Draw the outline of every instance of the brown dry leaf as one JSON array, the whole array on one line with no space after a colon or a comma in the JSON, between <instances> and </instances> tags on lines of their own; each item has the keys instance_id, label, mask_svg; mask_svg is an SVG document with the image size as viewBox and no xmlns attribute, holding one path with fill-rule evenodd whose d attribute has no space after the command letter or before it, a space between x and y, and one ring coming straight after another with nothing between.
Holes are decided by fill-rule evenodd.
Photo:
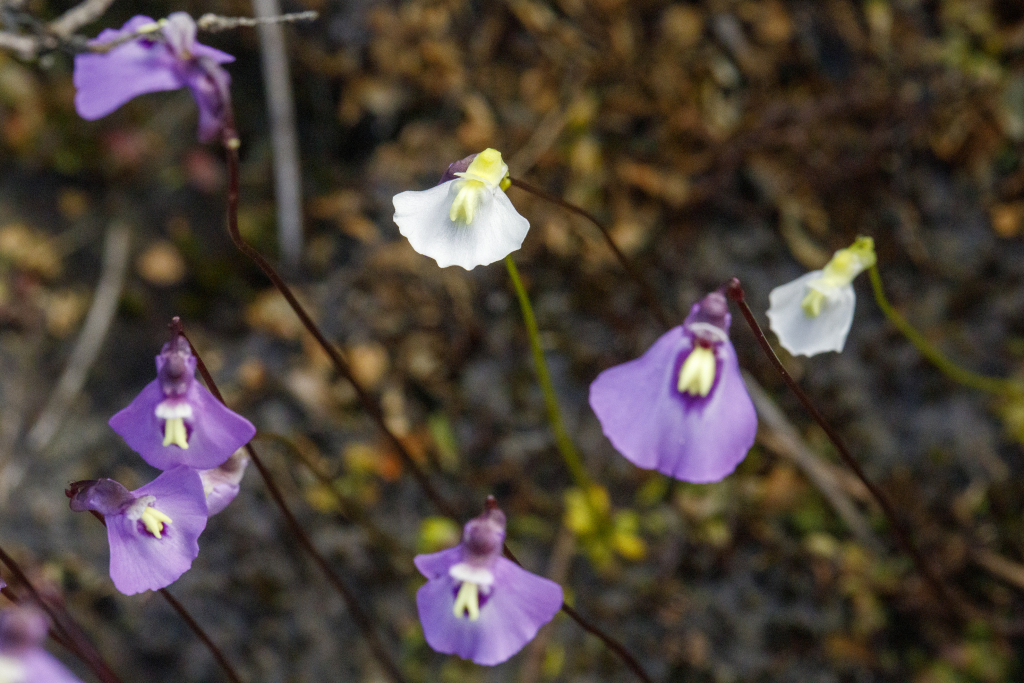
<instances>
[{"instance_id":1,"label":"brown dry leaf","mask_svg":"<svg viewBox=\"0 0 1024 683\"><path fill-rule=\"evenodd\" d=\"M1024 200L1015 202L998 204L991 207L989 212L993 229L998 236L1005 238L1012 238L1021 233L1022 226L1024 226Z\"/></svg>"},{"instance_id":2,"label":"brown dry leaf","mask_svg":"<svg viewBox=\"0 0 1024 683\"><path fill-rule=\"evenodd\" d=\"M87 292L64 289L50 293L44 297L43 310L45 314L47 331L52 335L58 338L66 338L76 329L88 310L90 302L90 296Z\"/></svg>"},{"instance_id":3,"label":"brown dry leaf","mask_svg":"<svg viewBox=\"0 0 1024 683\"><path fill-rule=\"evenodd\" d=\"M617 175L625 184L633 186L650 195L664 200L671 207L678 208L684 205L689 195L690 187L689 180L681 174L658 169L650 165L626 161L618 163L616 170Z\"/></svg>"},{"instance_id":4,"label":"brown dry leaf","mask_svg":"<svg viewBox=\"0 0 1024 683\"><path fill-rule=\"evenodd\" d=\"M81 190L66 188L61 190L58 196L58 209L62 216L69 220L75 220L81 217L89 208L89 199L87 194Z\"/></svg>"},{"instance_id":5,"label":"brown dry leaf","mask_svg":"<svg viewBox=\"0 0 1024 683\"><path fill-rule=\"evenodd\" d=\"M178 249L172 242L165 240L158 240L152 244L136 258L136 268L140 276L150 284L160 287L167 287L180 283L185 277L187 270L187 266L184 258Z\"/></svg>"},{"instance_id":6,"label":"brown dry leaf","mask_svg":"<svg viewBox=\"0 0 1024 683\"><path fill-rule=\"evenodd\" d=\"M298 339L304 334L304 327L287 302L277 289L268 289L258 295L255 301L246 308L245 318L248 325L253 328L262 330L284 339ZM301 293L293 288L293 292L305 309L315 317L315 312Z\"/></svg>"},{"instance_id":7,"label":"brown dry leaf","mask_svg":"<svg viewBox=\"0 0 1024 683\"><path fill-rule=\"evenodd\" d=\"M371 342L350 346L347 350L347 355L350 367L357 382L365 388L375 389L386 374L390 366L388 353L384 346L376 342Z\"/></svg>"},{"instance_id":8,"label":"brown dry leaf","mask_svg":"<svg viewBox=\"0 0 1024 683\"><path fill-rule=\"evenodd\" d=\"M61 258L53 242L48 236L21 223L14 223L0 228L0 257L11 262L19 268L34 272L46 279L52 279L58 276L62 269Z\"/></svg>"},{"instance_id":9,"label":"brown dry leaf","mask_svg":"<svg viewBox=\"0 0 1024 683\"><path fill-rule=\"evenodd\" d=\"M661 31L666 40L671 42L680 48L685 49L695 46L701 39L704 29L704 19L699 9L690 5L671 5L663 13L661 17Z\"/></svg>"}]
</instances>

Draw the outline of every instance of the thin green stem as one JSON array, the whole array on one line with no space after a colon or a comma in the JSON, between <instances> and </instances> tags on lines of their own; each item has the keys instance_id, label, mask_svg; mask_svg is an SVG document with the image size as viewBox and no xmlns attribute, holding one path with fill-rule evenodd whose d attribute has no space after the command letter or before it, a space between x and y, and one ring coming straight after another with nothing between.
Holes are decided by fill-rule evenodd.
<instances>
[{"instance_id":1,"label":"thin green stem","mask_svg":"<svg viewBox=\"0 0 1024 683\"><path fill-rule=\"evenodd\" d=\"M526 291L511 255L505 257L505 263L519 302L530 344L540 386L544 396L550 425L554 434L556 445L576 485L586 492L591 489L592 483L585 470L582 460L573 443L563 422L561 409L551 381L540 339L538 325Z\"/></svg>"},{"instance_id":2,"label":"thin green stem","mask_svg":"<svg viewBox=\"0 0 1024 683\"><path fill-rule=\"evenodd\" d=\"M958 383L983 391L994 393L1001 393L1018 388L1014 381L986 376L964 369L949 359L933 345L892 306L885 295L881 278L877 266L873 266L868 270L876 303L889 320L911 343L920 353L950 379Z\"/></svg>"}]
</instances>

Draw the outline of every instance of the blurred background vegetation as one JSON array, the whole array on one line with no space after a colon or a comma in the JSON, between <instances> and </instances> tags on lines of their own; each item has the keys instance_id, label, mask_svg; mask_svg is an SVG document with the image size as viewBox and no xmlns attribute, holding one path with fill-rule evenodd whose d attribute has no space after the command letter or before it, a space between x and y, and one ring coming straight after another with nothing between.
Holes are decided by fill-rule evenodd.
<instances>
[{"instance_id":1,"label":"blurred background vegetation","mask_svg":"<svg viewBox=\"0 0 1024 683\"><path fill-rule=\"evenodd\" d=\"M444 270L412 251L391 221L393 193L433 185L449 163L490 145L503 151L512 173L595 212L680 322L692 302L735 275L760 315L771 288L821 264L861 233L874 236L890 299L929 339L968 368L1002 377L1024 374L1024 4L1016 0L410 0L284 1L284 11L318 10L319 21L286 27L301 149L306 237L302 263L288 276L383 404L388 422L468 519L491 492L510 516L509 542L527 568L561 581L576 608L627 644L659 682L994 683L1022 678L1021 640L951 619L893 544L881 514L778 380L737 316L732 335L743 365L765 392L758 444L733 476L701 487L636 469L611 449L586 403L586 388L600 370L637 356L664 330L591 225L514 188L508 195L533 226L516 260L533 297L557 388L590 474L606 486L616 528L595 532L554 449L515 300L502 267ZM229 245L224 229L225 164L219 149L195 142L195 106L186 92L147 94L96 123L76 117L71 57L56 51L30 63L0 53L0 541L43 581L58 587L125 680L219 681L211 657L159 599L117 595L106 574L106 535L88 515L71 515L61 489L72 480L110 476L134 489L154 476L105 423L148 381L170 317L179 314L234 408L258 425L258 441L312 537L372 612L411 678L422 681L626 681L630 676L612 654L561 615L511 662L490 670L433 653L423 642L412 597L421 582L410 557L456 543L460 528L439 517L269 282ZM1024 406L955 385L926 363L880 314L860 280L857 316L844 354L782 359L904 513L924 551L945 577L993 614L1021 614L1024 588ZM258 479L250 474L236 503L209 522L196 563L172 588L251 681L384 681L343 604L290 538ZM276 240L271 148L257 33L244 29L199 38L238 57L230 69L242 147L242 230L250 241L272 255ZM27 439L63 372L104 273L104 250L119 226L130 227L130 258L106 341L44 444ZM252 14L249 2L117 2L86 36L140 13ZM73 3L29 0L26 11L49 20Z\"/></svg>"}]
</instances>

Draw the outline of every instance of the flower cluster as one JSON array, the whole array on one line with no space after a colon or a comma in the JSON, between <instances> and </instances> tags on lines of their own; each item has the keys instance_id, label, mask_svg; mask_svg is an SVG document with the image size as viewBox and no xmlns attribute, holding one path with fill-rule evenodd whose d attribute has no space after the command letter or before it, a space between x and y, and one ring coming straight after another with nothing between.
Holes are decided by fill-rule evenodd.
<instances>
[{"instance_id":1,"label":"flower cluster","mask_svg":"<svg viewBox=\"0 0 1024 683\"><path fill-rule=\"evenodd\" d=\"M177 333L156 358L157 376L128 406L110 418L110 426L152 466L164 470L155 480L133 492L111 479L74 482L67 491L72 511L92 511L104 517L110 548L110 574L116 588L126 595L166 587L189 569L198 552L198 538L206 525L208 516L222 511L235 496L248 459L240 450L256 432L251 422L229 410L195 379L196 359L186 338Z\"/></svg>"},{"instance_id":2,"label":"flower cluster","mask_svg":"<svg viewBox=\"0 0 1024 683\"><path fill-rule=\"evenodd\" d=\"M75 56L73 80L76 88L75 104L78 114L89 121L104 117L138 95L187 87L191 91L199 110L198 136L203 143L215 140L223 129L230 104L227 100L230 77L220 65L233 61L235 57L196 41L197 27L192 17L183 12L176 12L159 21L140 15L131 18L119 29L105 29L89 44L97 47L114 46L105 52L87 52Z\"/></svg>"}]
</instances>

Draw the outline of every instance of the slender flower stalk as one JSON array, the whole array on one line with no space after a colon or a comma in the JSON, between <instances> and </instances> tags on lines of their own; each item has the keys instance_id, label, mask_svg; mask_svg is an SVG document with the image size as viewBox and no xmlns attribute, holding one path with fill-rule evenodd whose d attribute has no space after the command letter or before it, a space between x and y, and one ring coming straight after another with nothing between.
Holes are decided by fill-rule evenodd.
<instances>
[{"instance_id":1,"label":"slender flower stalk","mask_svg":"<svg viewBox=\"0 0 1024 683\"><path fill-rule=\"evenodd\" d=\"M898 514L888 496L868 477L859 463L853 456L836 430L825 419L778 359L745 300L745 293L739 280L734 277L726 287L726 293L737 305L763 351L783 380L817 424L822 428L844 462L856 475L879 505L890 524L898 544L911 559L919 572L942 605L964 620L983 619L991 624L1001 633L1010 635L1024 633L1024 623L1020 620L1010 621L985 614L942 578L913 541L909 530Z\"/></svg>"},{"instance_id":2,"label":"slender flower stalk","mask_svg":"<svg viewBox=\"0 0 1024 683\"><path fill-rule=\"evenodd\" d=\"M504 260L520 306L535 365L539 383L545 400L548 420L555 438L556 445L574 481L579 488L586 491L593 487L593 483L587 474L580 457L565 426L557 396L552 384L539 334L539 328L527 293L511 255Z\"/></svg>"},{"instance_id":3,"label":"slender flower stalk","mask_svg":"<svg viewBox=\"0 0 1024 683\"><path fill-rule=\"evenodd\" d=\"M355 594L343 581L317 549L287 504L279 487L251 444L249 443L244 446L249 458L262 477L272 498L282 513L291 531L300 544L324 573L328 580L341 596L374 654L393 680L399 683L406 683L406 679L384 643L371 618L358 601ZM211 393L223 404L224 399L202 359L189 340L198 370ZM171 325L180 327L180 321L176 318ZM188 341L187 335L182 329L181 334Z\"/></svg>"},{"instance_id":4,"label":"slender flower stalk","mask_svg":"<svg viewBox=\"0 0 1024 683\"><path fill-rule=\"evenodd\" d=\"M518 188L585 218L599 229L605 242L629 277L638 285L651 310L662 326L668 328L674 326L670 321L671 317L665 310L653 287L643 278L634 266L616 244L609 229L590 212L574 204L547 192L536 186L520 179L509 177L510 186Z\"/></svg>"},{"instance_id":5,"label":"slender flower stalk","mask_svg":"<svg viewBox=\"0 0 1024 683\"><path fill-rule=\"evenodd\" d=\"M907 339L918 351L923 356L952 381L979 390L992 393L1001 393L1011 391L1024 391L1024 387L1017 381L1007 379L990 377L973 372L958 365L947 357L933 345L896 310L887 299L877 265L872 265L869 270L869 274L876 303L886 317Z\"/></svg>"},{"instance_id":6,"label":"slender flower stalk","mask_svg":"<svg viewBox=\"0 0 1024 683\"><path fill-rule=\"evenodd\" d=\"M205 645L224 672L233 683L242 683L242 680L221 650L181 603L165 588L160 588L159 592L170 605L186 623L193 632Z\"/></svg>"}]
</instances>

